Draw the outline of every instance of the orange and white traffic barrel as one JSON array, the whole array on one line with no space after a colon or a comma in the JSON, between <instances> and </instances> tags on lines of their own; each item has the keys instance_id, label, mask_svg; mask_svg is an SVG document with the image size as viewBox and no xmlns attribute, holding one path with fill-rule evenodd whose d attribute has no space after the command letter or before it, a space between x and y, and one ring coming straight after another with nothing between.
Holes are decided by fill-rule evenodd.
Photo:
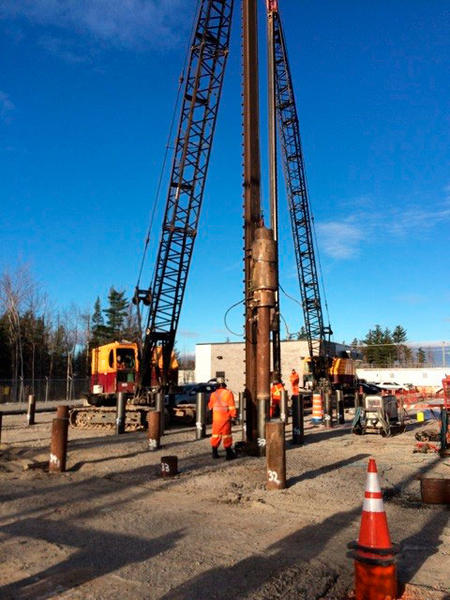
<instances>
[{"instance_id":1,"label":"orange and white traffic barrel","mask_svg":"<svg viewBox=\"0 0 450 600\"><path fill-rule=\"evenodd\" d=\"M322 395L319 391L319 393L313 393L312 400L312 421L314 424L318 424L322 423L324 414L323 409L323 400Z\"/></svg>"}]
</instances>

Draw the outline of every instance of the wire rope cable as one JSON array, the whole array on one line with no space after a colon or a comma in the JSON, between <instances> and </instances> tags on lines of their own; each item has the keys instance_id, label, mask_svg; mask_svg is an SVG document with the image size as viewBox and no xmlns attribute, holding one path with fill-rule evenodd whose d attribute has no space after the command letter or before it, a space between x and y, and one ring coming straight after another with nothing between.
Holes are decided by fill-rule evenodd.
<instances>
[{"instance_id":1,"label":"wire rope cable","mask_svg":"<svg viewBox=\"0 0 450 600\"><path fill-rule=\"evenodd\" d=\"M235 332L228 326L227 319L228 315L231 310L239 305L244 303L244 300L240 300L228 308L224 315L224 324L228 332L237 337L242 338L244 334L242 333L240 334Z\"/></svg>"},{"instance_id":2,"label":"wire rope cable","mask_svg":"<svg viewBox=\"0 0 450 600\"><path fill-rule=\"evenodd\" d=\"M143 253L138 274L138 278L136 287L139 288L143 270L149 245L157 207L159 203L163 179L166 170L167 160L169 152L172 148L171 143L173 132L180 102L180 97L185 78L185 73L189 55L189 48L191 47L195 28L202 0L197 0L197 5L189 39L187 49L185 52L185 57L184 62L179 80L178 89L170 123L169 132L166 144L155 195L151 211L150 218L145 240Z\"/></svg>"}]
</instances>

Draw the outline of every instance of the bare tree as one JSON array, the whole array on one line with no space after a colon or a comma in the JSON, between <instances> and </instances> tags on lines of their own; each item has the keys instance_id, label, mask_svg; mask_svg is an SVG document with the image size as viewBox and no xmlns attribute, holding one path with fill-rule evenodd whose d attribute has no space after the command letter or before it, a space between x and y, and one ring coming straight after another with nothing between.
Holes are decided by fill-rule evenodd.
<instances>
[{"instance_id":1,"label":"bare tree","mask_svg":"<svg viewBox=\"0 0 450 600\"><path fill-rule=\"evenodd\" d=\"M24 367L21 325L20 318L26 304L30 297L32 297L35 286L28 265L19 265L13 274L8 271L4 271L0 279L0 308L6 316L8 324L8 332L12 349L13 381L13 396L20 401L24 401L24 389L23 385L24 373Z\"/></svg>"}]
</instances>

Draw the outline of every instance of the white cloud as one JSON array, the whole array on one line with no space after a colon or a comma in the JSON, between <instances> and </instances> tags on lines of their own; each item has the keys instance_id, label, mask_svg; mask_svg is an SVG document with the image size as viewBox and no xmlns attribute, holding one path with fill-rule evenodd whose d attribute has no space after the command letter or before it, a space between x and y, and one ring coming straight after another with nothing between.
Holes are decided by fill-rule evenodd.
<instances>
[{"instance_id":1,"label":"white cloud","mask_svg":"<svg viewBox=\"0 0 450 600\"><path fill-rule=\"evenodd\" d=\"M444 195L443 199L431 202L424 202L420 205L409 202L401 202L387 206L377 202L369 196L365 196L353 201L342 201L341 206L348 209L352 205L351 215L333 221L316 224L316 228L319 236L319 248L332 257L338 259L350 259L357 256L362 242L366 244L371 243L373 239L381 243L388 236L391 240L394 235L399 239L415 234L419 231L424 234L440 224L450 221L450 184L443 189Z\"/></svg>"},{"instance_id":2,"label":"white cloud","mask_svg":"<svg viewBox=\"0 0 450 600\"><path fill-rule=\"evenodd\" d=\"M15 20L24 20L36 26L49 26L90 37L101 43L110 46L132 48L143 46L164 47L173 45L181 38L185 37L186 23L190 24L189 14L192 14L193 6L184 0L17 0L3 0L0 7L0 19Z\"/></svg>"},{"instance_id":3,"label":"white cloud","mask_svg":"<svg viewBox=\"0 0 450 600\"><path fill-rule=\"evenodd\" d=\"M360 241L365 237L363 231L355 225L347 221L331 221L333 222L323 223L316 225L317 232L319 239L319 247L325 251L328 255L338 259L349 259L353 258L359 254Z\"/></svg>"},{"instance_id":4,"label":"white cloud","mask_svg":"<svg viewBox=\"0 0 450 600\"><path fill-rule=\"evenodd\" d=\"M8 94L0 90L0 121L7 123L10 121L10 115L12 111L14 111L15 107Z\"/></svg>"}]
</instances>

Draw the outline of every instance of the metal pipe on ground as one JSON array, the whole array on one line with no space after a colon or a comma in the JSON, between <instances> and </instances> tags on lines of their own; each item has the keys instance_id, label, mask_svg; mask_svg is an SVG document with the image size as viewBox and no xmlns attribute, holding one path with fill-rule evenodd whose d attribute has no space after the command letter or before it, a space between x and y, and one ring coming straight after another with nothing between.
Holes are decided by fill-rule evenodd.
<instances>
[{"instance_id":1,"label":"metal pipe on ground","mask_svg":"<svg viewBox=\"0 0 450 600\"><path fill-rule=\"evenodd\" d=\"M271 490L286 489L286 466L285 443L285 425L281 422L273 421L266 423L266 431L265 435L266 441L267 482L266 483L266 489Z\"/></svg>"},{"instance_id":2,"label":"metal pipe on ground","mask_svg":"<svg viewBox=\"0 0 450 600\"><path fill-rule=\"evenodd\" d=\"M27 422L28 426L34 425L35 423L35 413L36 405L35 396L31 394L28 397Z\"/></svg>"},{"instance_id":3,"label":"metal pipe on ground","mask_svg":"<svg viewBox=\"0 0 450 600\"><path fill-rule=\"evenodd\" d=\"M160 391L156 393L155 398L155 405L156 411L159 411L161 415L160 422L160 436L161 438L164 434L165 429L164 425L165 419L164 395L164 394Z\"/></svg>"},{"instance_id":4,"label":"metal pipe on ground","mask_svg":"<svg viewBox=\"0 0 450 600\"><path fill-rule=\"evenodd\" d=\"M246 437L245 420L245 395L241 392L239 392L239 419L241 428L242 436L242 441L245 441Z\"/></svg>"},{"instance_id":5,"label":"metal pipe on ground","mask_svg":"<svg viewBox=\"0 0 450 600\"><path fill-rule=\"evenodd\" d=\"M325 428L333 428L333 407L331 394L328 392L324 392L324 416L323 423Z\"/></svg>"},{"instance_id":6,"label":"metal pipe on ground","mask_svg":"<svg viewBox=\"0 0 450 600\"><path fill-rule=\"evenodd\" d=\"M292 439L292 443L296 445L302 445L304 442L304 395L293 395L292 398L292 418L293 422Z\"/></svg>"},{"instance_id":7,"label":"metal pipe on ground","mask_svg":"<svg viewBox=\"0 0 450 600\"><path fill-rule=\"evenodd\" d=\"M288 423L288 392L284 389L281 395L280 412L280 421L286 424Z\"/></svg>"},{"instance_id":8,"label":"metal pipe on ground","mask_svg":"<svg viewBox=\"0 0 450 600\"><path fill-rule=\"evenodd\" d=\"M117 404L116 427L116 435L124 434L125 430L126 408L126 400L124 395L121 391L117 395Z\"/></svg>"},{"instance_id":9,"label":"metal pipe on ground","mask_svg":"<svg viewBox=\"0 0 450 600\"><path fill-rule=\"evenodd\" d=\"M198 392L196 398L196 428L195 439L198 440L206 438L206 394L202 392Z\"/></svg>"},{"instance_id":10,"label":"metal pipe on ground","mask_svg":"<svg viewBox=\"0 0 450 600\"><path fill-rule=\"evenodd\" d=\"M57 407L56 412L56 418L63 419L68 419L69 417L69 406L65 405L61 405Z\"/></svg>"},{"instance_id":11,"label":"metal pipe on ground","mask_svg":"<svg viewBox=\"0 0 450 600\"><path fill-rule=\"evenodd\" d=\"M160 440L160 425L161 415L160 411L149 411L147 414L147 420L148 426L147 431L148 449L151 451L155 451L161 447Z\"/></svg>"},{"instance_id":12,"label":"metal pipe on ground","mask_svg":"<svg viewBox=\"0 0 450 600\"><path fill-rule=\"evenodd\" d=\"M336 408L337 414L338 424L345 424L344 402L344 394L342 390L337 390L336 393Z\"/></svg>"},{"instance_id":13,"label":"metal pipe on ground","mask_svg":"<svg viewBox=\"0 0 450 600\"><path fill-rule=\"evenodd\" d=\"M49 467L49 471L55 473L65 472L66 468L67 447L69 422L68 418L56 418L52 420L51 439Z\"/></svg>"},{"instance_id":14,"label":"metal pipe on ground","mask_svg":"<svg viewBox=\"0 0 450 600\"><path fill-rule=\"evenodd\" d=\"M172 477L178 474L178 460L177 456L165 456L161 458L161 473L162 477Z\"/></svg>"}]
</instances>

